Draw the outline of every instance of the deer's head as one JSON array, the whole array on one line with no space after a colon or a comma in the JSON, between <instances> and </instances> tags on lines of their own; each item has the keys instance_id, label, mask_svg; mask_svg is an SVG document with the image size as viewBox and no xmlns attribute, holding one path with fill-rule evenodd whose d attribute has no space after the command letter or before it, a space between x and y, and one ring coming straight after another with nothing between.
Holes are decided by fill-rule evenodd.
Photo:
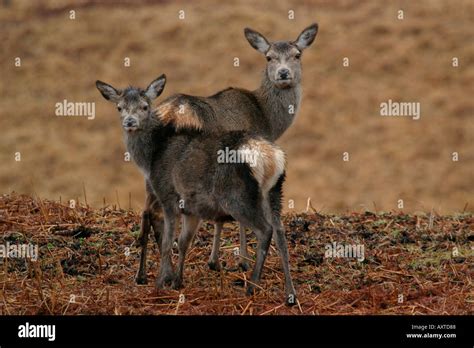
<instances>
[{"instance_id":1,"label":"deer's head","mask_svg":"<svg viewBox=\"0 0 474 348\"><path fill-rule=\"evenodd\" d=\"M244 30L246 38L255 49L264 54L267 60L266 73L270 81L278 88L290 88L295 86L301 82L301 58L303 50L311 45L315 38L318 31L318 25L315 23L303 30L295 41L282 41L270 42L261 34L251 29L247 28Z\"/></svg>"},{"instance_id":2,"label":"deer's head","mask_svg":"<svg viewBox=\"0 0 474 348\"><path fill-rule=\"evenodd\" d=\"M153 119L152 101L158 97L162 92L166 83L166 76L163 74L152 82L150 84L145 90L133 87L128 87L123 90L117 89L108 84L101 81L96 81L96 86L105 99L115 104L120 115L123 130L130 133L145 128L149 120Z\"/></svg>"}]
</instances>

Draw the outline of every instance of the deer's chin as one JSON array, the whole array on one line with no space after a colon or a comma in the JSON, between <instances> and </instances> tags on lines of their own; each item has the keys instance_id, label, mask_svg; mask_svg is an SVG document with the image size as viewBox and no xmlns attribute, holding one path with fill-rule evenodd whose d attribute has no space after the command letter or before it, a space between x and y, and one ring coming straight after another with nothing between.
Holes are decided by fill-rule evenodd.
<instances>
[{"instance_id":1,"label":"deer's chin","mask_svg":"<svg viewBox=\"0 0 474 348\"><path fill-rule=\"evenodd\" d=\"M136 132L138 129L138 127L123 127L124 132L128 134L130 134Z\"/></svg>"},{"instance_id":2,"label":"deer's chin","mask_svg":"<svg viewBox=\"0 0 474 348\"><path fill-rule=\"evenodd\" d=\"M294 82L293 79L286 79L284 80L276 80L275 83L274 83L277 88L282 89L286 89L291 88L294 86Z\"/></svg>"}]
</instances>

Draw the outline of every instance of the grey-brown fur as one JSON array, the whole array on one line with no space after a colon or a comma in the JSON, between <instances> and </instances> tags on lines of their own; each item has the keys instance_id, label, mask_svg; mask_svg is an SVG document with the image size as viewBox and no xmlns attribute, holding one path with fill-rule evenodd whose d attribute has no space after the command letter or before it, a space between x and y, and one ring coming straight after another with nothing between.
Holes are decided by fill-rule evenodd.
<instances>
[{"instance_id":1,"label":"grey-brown fur","mask_svg":"<svg viewBox=\"0 0 474 348\"><path fill-rule=\"evenodd\" d=\"M295 304L296 296L289 271L288 254L283 227L280 220L282 186L284 179L284 155L276 146L256 136L240 131L227 132L217 137L210 137L206 134L198 131L185 130L178 132L173 127L160 122L150 107L152 99L156 98L164 88L165 80L164 75L151 83L146 90L129 87L123 91L115 89L111 86L99 81L95 84L103 96L117 105L120 111L125 144L132 157L143 173L149 194L145 211L153 208L155 198L162 208L164 219L164 227L156 226L155 235L160 246L161 260L157 286L161 287L170 282L178 289L182 284L185 257L187 249L202 219L222 221L232 218L254 229L258 238L257 259L247 291L251 294L259 281L273 232L280 252L285 278L285 286L288 304ZM244 144L261 144L261 149L270 155L260 160L271 164L274 169L265 176L259 179L248 163L217 163L217 152L223 148L240 149ZM171 247L176 225L177 216L183 214L183 230L178 237L179 257L177 275L174 274L171 259ZM149 213L143 216L141 241L146 258L146 237L153 219ZM261 180L274 183L267 193ZM180 206L180 200L184 200L184 207ZM261 163L261 168L268 168ZM270 180L273 176L277 181Z\"/></svg>"},{"instance_id":2,"label":"grey-brown fur","mask_svg":"<svg viewBox=\"0 0 474 348\"><path fill-rule=\"evenodd\" d=\"M245 35L251 46L264 54L268 61L265 69L260 87L253 91L237 88L228 88L209 97L202 97L179 94L174 95L161 102L157 109L158 117L167 118L165 114L183 107L193 111L193 116L202 126L203 131L211 133L219 133L224 131L243 130L249 130L272 141L278 139L292 124L299 109L301 98L301 56L305 48L312 44L318 31L318 24L313 24L302 31L295 41L281 41L270 43L262 34L250 29L245 29ZM221 267L218 258L220 238L222 223L217 223L215 228L214 243L208 264L211 268L217 270ZM241 257L240 266L245 270L249 268L245 229L241 224L240 229L240 253ZM289 79L280 79L280 72L286 68ZM172 114L179 120L180 113Z\"/></svg>"}]
</instances>

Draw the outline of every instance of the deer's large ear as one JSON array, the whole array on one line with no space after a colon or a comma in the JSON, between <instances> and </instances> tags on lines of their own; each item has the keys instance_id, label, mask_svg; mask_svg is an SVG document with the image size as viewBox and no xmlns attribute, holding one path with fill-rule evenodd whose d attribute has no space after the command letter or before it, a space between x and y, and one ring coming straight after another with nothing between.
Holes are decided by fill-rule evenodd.
<instances>
[{"instance_id":1,"label":"deer's large ear","mask_svg":"<svg viewBox=\"0 0 474 348\"><path fill-rule=\"evenodd\" d=\"M270 45L266 38L261 34L249 28L245 28L244 31L246 37L251 46L257 50L263 53L265 53L269 50L270 46Z\"/></svg>"},{"instance_id":2,"label":"deer's large ear","mask_svg":"<svg viewBox=\"0 0 474 348\"><path fill-rule=\"evenodd\" d=\"M308 27L303 30L295 42L296 46L301 50L306 48L312 44L317 34L318 30L318 25L319 24L315 23Z\"/></svg>"},{"instance_id":3,"label":"deer's large ear","mask_svg":"<svg viewBox=\"0 0 474 348\"><path fill-rule=\"evenodd\" d=\"M97 80L96 82L96 86L97 88L105 99L115 103L117 103L120 97L121 91L116 89L110 85L101 81Z\"/></svg>"},{"instance_id":4,"label":"deer's large ear","mask_svg":"<svg viewBox=\"0 0 474 348\"><path fill-rule=\"evenodd\" d=\"M152 100L156 99L162 92L165 86L166 82L166 77L163 73L161 76L156 79L152 82L150 84L147 88L145 93L147 97L151 99Z\"/></svg>"}]
</instances>

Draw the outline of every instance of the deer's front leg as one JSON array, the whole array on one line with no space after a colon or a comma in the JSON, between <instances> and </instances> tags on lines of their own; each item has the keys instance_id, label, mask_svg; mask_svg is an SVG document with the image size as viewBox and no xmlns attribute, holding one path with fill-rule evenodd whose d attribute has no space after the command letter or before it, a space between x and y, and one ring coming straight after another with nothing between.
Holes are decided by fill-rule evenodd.
<instances>
[{"instance_id":1,"label":"deer's front leg","mask_svg":"<svg viewBox=\"0 0 474 348\"><path fill-rule=\"evenodd\" d=\"M250 266L248 261L249 257L248 256L247 245L246 234L246 230L245 226L241 223L240 224L239 230L240 248L240 258L239 267L244 271L250 270Z\"/></svg>"},{"instance_id":2,"label":"deer's front leg","mask_svg":"<svg viewBox=\"0 0 474 348\"><path fill-rule=\"evenodd\" d=\"M146 191L147 195L141 221L140 234L138 240L141 248L139 268L136 277L136 284L147 284L146 268L147 250L149 235L152 227L153 228L157 244L161 253L161 237L163 229L163 222L160 217L161 206L156 196L152 191L150 183L147 180L146 185Z\"/></svg>"},{"instance_id":3,"label":"deer's front leg","mask_svg":"<svg viewBox=\"0 0 474 348\"><path fill-rule=\"evenodd\" d=\"M160 266L159 275L156 281L156 287L161 289L165 287L167 284L171 284L175 278L173 269L171 256L172 252L172 247L176 224L176 214L172 209L168 209L164 208L164 232L161 237L161 259Z\"/></svg>"},{"instance_id":4,"label":"deer's front leg","mask_svg":"<svg viewBox=\"0 0 474 348\"><path fill-rule=\"evenodd\" d=\"M146 200L144 209L142 213L140 232L138 239L141 249L139 265L139 268L135 279L137 284L147 284L146 268L147 248L148 241L148 237L150 232L150 228L151 216L154 213L150 210L153 197L148 193Z\"/></svg>"}]
</instances>

